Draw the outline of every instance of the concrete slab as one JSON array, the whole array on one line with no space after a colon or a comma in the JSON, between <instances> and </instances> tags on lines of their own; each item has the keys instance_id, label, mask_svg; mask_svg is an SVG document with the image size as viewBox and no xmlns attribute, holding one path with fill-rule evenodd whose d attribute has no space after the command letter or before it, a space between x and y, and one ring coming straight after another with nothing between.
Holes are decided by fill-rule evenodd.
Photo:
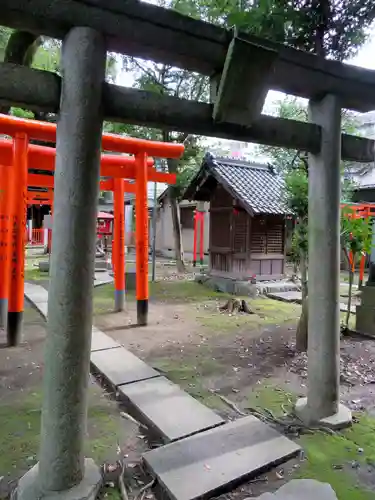
<instances>
[{"instance_id":1,"label":"concrete slab","mask_svg":"<svg viewBox=\"0 0 375 500\"><path fill-rule=\"evenodd\" d=\"M143 459L150 472L156 477L166 494L173 500L192 500L200 498L207 498L215 495L235 482L256 476L259 472L284 461L300 453L300 447L293 442L253 416L248 416L204 432L150 451L143 454Z\"/></svg>"},{"instance_id":2,"label":"concrete slab","mask_svg":"<svg viewBox=\"0 0 375 500\"><path fill-rule=\"evenodd\" d=\"M300 291L287 291L285 292L277 292L267 293L267 297L272 299L290 303L295 303L302 304L302 295ZM347 305L344 303L340 303L340 311L345 312L347 311ZM355 306L351 306L351 313L354 314L357 312Z\"/></svg>"},{"instance_id":3,"label":"concrete slab","mask_svg":"<svg viewBox=\"0 0 375 500\"><path fill-rule=\"evenodd\" d=\"M165 443L171 442L217 426L226 422L212 410L203 405L166 378L160 377L118 387L120 395L131 409L137 419L143 423Z\"/></svg>"},{"instance_id":4,"label":"concrete slab","mask_svg":"<svg viewBox=\"0 0 375 500\"><path fill-rule=\"evenodd\" d=\"M301 303L302 301L302 294L300 291L292 290L291 291L277 292L273 292L267 293L268 297L273 299L286 302L290 302Z\"/></svg>"},{"instance_id":5,"label":"concrete slab","mask_svg":"<svg viewBox=\"0 0 375 500\"><path fill-rule=\"evenodd\" d=\"M277 280L275 281L257 282L257 288L260 294L276 293L280 293L291 291L299 291L299 286L295 283L289 280Z\"/></svg>"},{"instance_id":6,"label":"concrete slab","mask_svg":"<svg viewBox=\"0 0 375 500\"><path fill-rule=\"evenodd\" d=\"M351 426L352 422L352 415L350 410L343 405L339 404L337 413L331 416L322 419L318 422L314 422L312 418L311 413L307 405L307 398L301 398L296 402L295 411L300 419L309 425L318 423L333 430L339 430Z\"/></svg>"},{"instance_id":7,"label":"concrete slab","mask_svg":"<svg viewBox=\"0 0 375 500\"><path fill-rule=\"evenodd\" d=\"M96 272L95 274L94 287L100 286L106 284L112 283L114 280L113 276L112 276L108 273L109 272L105 270L102 272Z\"/></svg>"},{"instance_id":8,"label":"concrete slab","mask_svg":"<svg viewBox=\"0 0 375 500\"><path fill-rule=\"evenodd\" d=\"M47 317L48 305L48 291L41 286L34 284L25 282L24 287L24 295L31 303L42 315L45 319Z\"/></svg>"},{"instance_id":9,"label":"concrete slab","mask_svg":"<svg viewBox=\"0 0 375 500\"><path fill-rule=\"evenodd\" d=\"M121 347L121 344L120 344L97 328L92 326L92 331L91 352L92 352Z\"/></svg>"},{"instance_id":10,"label":"concrete slab","mask_svg":"<svg viewBox=\"0 0 375 500\"><path fill-rule=\"evenodd\" d=\"M38 302L40 303L35 303L34 306L45 319L47 318L48 312L48 302Z\"/></svg>"},{"instance_id":11,"label":"concrete slab","mask_svg":"<svg viewBox=\"0 0 375 500\"><path fill-rule=\"evenodd\" d=\"M30 300L33 300L33 297L39 296L43 295L45 301L48 300L48 292L45 288L40 285L37 285L33 283L25 282L24 287L24 293L29 296Z\"/></svg>"},{"instance_id":12,"label":"concrete slab","mask_svg":"<svg viewBox=\"0 0 375 500\"><path fill-rule=\"evenodd\" d=\"M150 367L136 356L123 347L119 348L95 351L91 353L91 362L97 372L103 375L106 380L114 386L117 386L148 379L160 376L159 372Z\"/></svg>"},{"instance_id":13,"label":"concrete slab","mask_svg":"<svg viewBox=\"0 0 375 500\"><path fill-rule=\"evenodd\" d=\"M260 496L253 499L254 500L315 500L319 498L319 500L337 500L337 497L330 484L325 483L321 483L315 480L309 479L302 479L300 480L293 480L285 484L274 493L265 493Z\"/></svg>"}]
</instances>

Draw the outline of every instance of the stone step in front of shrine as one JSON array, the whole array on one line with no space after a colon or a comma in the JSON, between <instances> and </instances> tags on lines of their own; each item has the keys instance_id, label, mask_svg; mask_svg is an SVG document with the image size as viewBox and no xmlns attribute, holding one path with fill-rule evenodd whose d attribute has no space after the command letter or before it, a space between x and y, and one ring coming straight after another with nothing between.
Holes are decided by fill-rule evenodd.
<instances>
[{"instance_id":1,"label":"stone step in front of shrine","mask_svg":"<svg viewBox=\"0 0 375 500\"><path fill-rule=\"evenodd\" d=\"M298 445L255 417L248 416L170 444L154 449L143 454L143 460L148 470L156 479L171 500L192 500L208 498L226 491L232 486L255 477L259 474L299 454L301 449Z\"/></svg>"},{"instance_id":2,"label":"stone step in front of shrine","mask_svg":"<svg viewBox=\"0 0 375 500\"><path fill-rule=\"evenodd\" d=\"M298 454L300 450L299 446L252 415L227 423L217 414L195 399L99 329L93 326L92 331L91 358L91 366L94 373L99 373L116 391L129 413L150 430L151 437L167 444L144 454L143 459L149 471L157 480L163 494L173 500L191 500L210 497L260 473ZM48 293L42 286L27 283L25 287L26 298L46 317Z\"/></svg>"}]
</instances>

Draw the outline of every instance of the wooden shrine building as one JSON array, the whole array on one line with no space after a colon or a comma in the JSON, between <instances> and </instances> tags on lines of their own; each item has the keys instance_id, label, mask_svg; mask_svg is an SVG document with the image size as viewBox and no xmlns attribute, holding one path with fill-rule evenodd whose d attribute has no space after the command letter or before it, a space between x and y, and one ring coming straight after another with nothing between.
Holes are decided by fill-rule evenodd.
<instances>
[{"instance_id":1,"label":"wooden shrine building","mask_svg":"<svg viewBox=\"0 0 375 500\"><path fill-rule=\"evenodd\" d=\"M282 200L283 190L283 180L271 166L226 158L215 158L210 154L206 154L200 170L193 179L184 194L185 199L210 202L210 228L209 237L210 275L239 280L248 280L255 276L257 280L277 279L283 277L285 262L285 221L288 210Z\"/></svg>"}]
</instances>

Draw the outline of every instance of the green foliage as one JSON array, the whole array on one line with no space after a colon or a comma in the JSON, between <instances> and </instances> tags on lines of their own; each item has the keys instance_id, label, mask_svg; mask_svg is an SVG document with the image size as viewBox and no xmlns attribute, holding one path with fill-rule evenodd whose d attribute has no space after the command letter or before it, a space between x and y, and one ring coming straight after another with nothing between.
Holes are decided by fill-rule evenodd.
<instances>
[{"instance_id":1,"label":"green foliage","mask_svg":"<svg viewBox=\"0 0 375 500\"><path fill-rule=\"evenodd\" d=\"M371 0L309 0L223 0L214 8L221 13L217 19L218 23L236 27L251 34L271 39L276 42L285 43L302 50L338 60L345 60L355 55L358 49L366 41L367 31L375 17L375 8Z\"/></svg>"},{"instance_id":2,"label":"green foliage","mask_svg":"<svg viewBox=\"0 0 375 500\"><path fill-rule=\"evenodd\" d=\"M285 200L288 207L294 214L297 218L304 219L307 217L308 209L308 178L304 169L300 168L301 169L293 169L286 173L285 178Z\"/></svg>"},{"instance_id":3,"label":"green foliage","mask_svg":"<svg viewBox=\"0 0 375 500\"><path fill-rule=\"evenodd\" d=\"M38 48L34 56L32 64L32 68L59 73L60 69L60 59L61 45L60 41L45 37L44 36L42 44Z\"/></svg>"},{"instance_id":4,"label":"green foliage","mask_svg":"<svg viewBox=\"0 0 375 500\"><path fill-rule=\"evenodd\" d=\"M11 29L10 29L6 27L0 26L0 61L3 61L5 52L6 45L8 41L9 37L11 33Z\"/></svg>"},{"instance_id":5,"label":"green foliage","mask_svg":"<svg viewBox=\"0 0 375 500\"><path fill-rule=\"evenodd\" d=\"M352 253L354 257L359 253L362 252L369 254L371 250L372 240L372 224L370 218L356 217L355 211L350 206L346 206L342 209L341 226L341 241L343 248Z\"/></svg>"},{"instance_id":6,"label":"green foliage","mask_svg":"<svg viewBox=\"0 0 375 500\"><path fill-rule=\"evenodd\" d=\"M33 119L34 117L34 113L30 111L24 110L21 108L12 107L10 113L13 116L21 118L29 119Z\"/></svg>"},{"instance_id":7,"label":"green foliage","mask_svg":"<svg viewBox=\"0 0 375 500\"><path fill-rule=\"evenodd\" d=\"M299 167L292 168L286 171L285 176L285 188L284 195L286 205L292 212L296 218L295 225L292 237L291 259L296 264L300 264L302 254L307 257L308 245L308 178L305 166L301 160L299 160Z\"/></svg>"}]
</instances>

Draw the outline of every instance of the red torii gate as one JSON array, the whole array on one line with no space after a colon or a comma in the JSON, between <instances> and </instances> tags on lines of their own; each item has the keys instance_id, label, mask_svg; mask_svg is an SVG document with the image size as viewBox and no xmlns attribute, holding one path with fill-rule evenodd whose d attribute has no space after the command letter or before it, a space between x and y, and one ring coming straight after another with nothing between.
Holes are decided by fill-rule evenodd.
<instances>
[{"instance_id":1,"label":"red torii gate","mask_svg":"<svg viewBox=\"0 0 375 500\"><path fill-rule=\"evenodd\" d=\"M25 239L27 192L28 186L54 188L54 177L29 173L29 169L54 171L56 148L29 144L30 139L52 142L56 142L56 124L27 120L0 114L0 134L11 135L12 141L0 140L0 165L2 170L0 194L0 281L2 283L0 293L0 317L7 318L7 333L9 345L17 345L21 333L24 298L24 253ZM116 306L123 304L125 295L124 234L124 194L126 186L124 178L135 179L136 207L136 270L137 322L141 325L147 324L148 310L148 230L147 181L175 183L175 175L156 172L149 155L171 158L179 158L185 149L183 145L144 140L107 134L102 134L102 148L108 151L132 154L134 157L102 154L101 159L101 175L114 178L104 182L108 188L111 184L114 192L115 217L118 221L115 241L117 258L115 266L121 288L115 291ZM16 203L16 193L20 195L20 200Z\"/></svg>"},{"instance_id":2,"label":"red torii gate","mask_svg":"<svg viewBox=\"0 0 375 500\"><path fill-rule=\"evenodd\" d=\"M341 204L341 209L347 207L352 211L345 216L349 217L362 218L367 219L371 217L375 217L375 203L345 203ZM366 259L366 255L362 252L360 263L359 273L360 273L359 280L360 286L363 282L364 274ZM355 268L355 262L352 253L350 253L349 258L350 262L349 263L353 272Z\"/></svg>"}]
</instances>

